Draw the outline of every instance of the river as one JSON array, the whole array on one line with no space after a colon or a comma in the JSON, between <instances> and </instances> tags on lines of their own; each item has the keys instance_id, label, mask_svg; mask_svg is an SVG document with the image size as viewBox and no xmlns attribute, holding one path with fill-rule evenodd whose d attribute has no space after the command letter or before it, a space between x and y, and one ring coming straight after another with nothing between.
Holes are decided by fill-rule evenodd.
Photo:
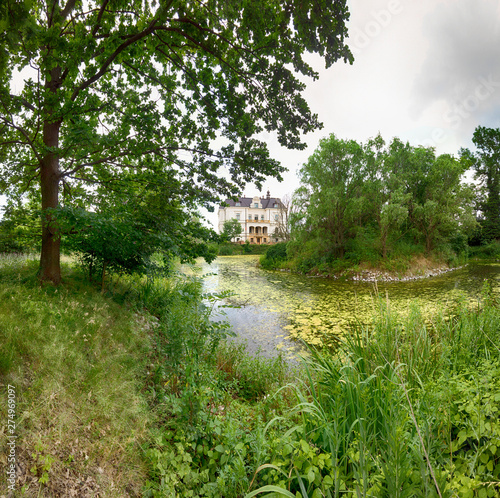
<instances>
[{"instance_id":1,"label":"river","mask_svg":"<svg viewBox=\"0 0 500 498\"><path fill-rule=\"evenodd\" d=\"M279 351L286 357L293 358L301 348L296 339L302 339L311 344L320 344L347 333L352 324L369 324L382 303L388 303L393 312L404 315L414 302L427 314L435 313L464 300L476 302L480 299L485 279L489 281L493 292L500 296L500 263L471 263L462 268L441 275L408 282L374 283L335 280L328 278L304 276L281 271L266 271L257 267L259 256L221 256L210 264L199 260L197 268L183 269L204 276L204 292L213 293L232 290L235 294L224 302L236 307L219 308L236 333L238 340L246 341L248 352L274 357Z\"/></svg>"}]
</instances>

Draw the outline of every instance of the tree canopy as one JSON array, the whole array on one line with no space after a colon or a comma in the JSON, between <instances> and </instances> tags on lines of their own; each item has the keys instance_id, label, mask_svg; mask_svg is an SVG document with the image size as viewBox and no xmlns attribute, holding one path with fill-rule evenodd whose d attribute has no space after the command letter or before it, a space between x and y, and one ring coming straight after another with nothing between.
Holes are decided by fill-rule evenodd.
<instances>
[{"instance_id":1,"label":"tree canopy","mask_svg":"<svg viewBox=\"0 0 500 498\"><path fill-rule=\"evenodd\" d=\"M380 135L363 145L353 140L342 140L333 134L320 141L319 146L300 170L301 187L294 193L294 203L301 210L294 218L290 251L298 255L298 259L311 260L312 264L322 263L329 264L335 259L346 258L357 262L368 259L387 258L398 245L407 244L421 245L422 251L428 254L435 249L451 247L452 241L465 235L476 225L473 210L473 188L461 183L461 178L467 169L467 163L447 154L436 157L433 148L414 147L395 138L387 145Z\"/></svg>"},{"instance_id":2,"label":"tree canopy","mask_svg":"<svg viewBox=\"0 0 500 498\"><path fill-rule=\"evenodd\" d=\"M467 160L474 169L476 179L479 180L483 191L482 199L479 206L481 213L481 222L484 240L500 240L500 128L495 129L478 126L474 132L472 141L477 148L475 154L465 148L461 152L463 157Z\"/></svg>"},{"instance_id":3,"label":"tree canopy","mask_svg":"<svg viewBox=\"0 0 500 498\"><path fill-rule=\"evenodd\" d=\"M236 218L234 218L225 221L223 225L223 229L219 237L224 241L230 241L234 238L237 238L242 232L242 227L240 223Z\"/></svg>"},{"instance_id":4,"label":"tree canopy","mask_svg":"<svg viewBox=\"0 0 500 498\"><path fill-rule=\"evenodd\" d=\"M348 11L345 0L286 0L282 1L216 0L188 2L180 0L74 0L58 1L5 0L0 8L0 153L2 163L1 190L12 198L27 194L39 201L42 217L41 279L59 283L60 234L53 210L61 205L87 208L128 179L127 175L154 171L171 172L182 192L179 209L196 202L211 205L227 195L236 195L249 180L259 185L268 174L279 178L284 168L270 157L266 144L258 137L262 131L275 132L281 146L303 149L300 135L321 126L302 96L305 86L298 76L318 77L306 59L307 52L322 55L327 67L339 59L352 62L352 56L345 44Z\"/></svg>"}]
</instances>

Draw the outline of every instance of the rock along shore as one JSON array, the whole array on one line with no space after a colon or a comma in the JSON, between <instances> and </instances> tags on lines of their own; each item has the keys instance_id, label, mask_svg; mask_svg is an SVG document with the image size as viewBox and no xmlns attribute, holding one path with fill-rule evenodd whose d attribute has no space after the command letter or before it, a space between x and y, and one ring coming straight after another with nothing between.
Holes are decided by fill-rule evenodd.
<instances>
[{"instance_id":1,"label":"rock along shore","mask_svg":"<svg viewBox=\"0 0 500 498\"><path fill-rule=\"evenodd\" d=\"M346 276L348 280L367 282L404 282L413 281L440 275L463 268L465 266L462 266L451 268L445 266L424 270L417 274L403 275L401 276L377 270L363 270L354 274L351 276Z\"/></svg>"}]
</instances>

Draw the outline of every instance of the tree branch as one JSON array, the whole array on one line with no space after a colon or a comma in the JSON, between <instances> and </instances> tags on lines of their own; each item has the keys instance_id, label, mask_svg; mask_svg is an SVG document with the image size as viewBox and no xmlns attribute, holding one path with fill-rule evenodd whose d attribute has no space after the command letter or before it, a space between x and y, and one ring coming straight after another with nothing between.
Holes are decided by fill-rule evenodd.
<instances>
[{"instance_id":1,"label":"tree branch","mask_svg":"<svg viewBox=\"0 0 500 498\"><path fill-rule=\"evenodd\" d=\"M157 20L155 18L146 29L134 35L129 39L121 44L117 48L106 60L101 67L101 69L93 76L84 82L75 89L71 97L71 101L75 101L79 93L83 90L87 88L93 83L102 77L107 72L108 68L120 53L124 51L128 47L134 43L150 35L154 31Z\"/></svg>"},{"instance_id":2,"label":"tree branch","mask_svg":"<svg viewBox=\"0 0 500 498\"><path fill-rule=\"evenodd\" d=\"M34 112L36 112L36 108L30 103L25 99L23 97L12 94L10 94L11 99L14 100L18 100L27 108Z\"/></svg>"},{"instance_id":3,"label":"tree branch","mask_svg":"<svg viewBox=\"0 0 500 498\"><path fill-rule=\"evenodd\" d=\"M76 3L76 0L68 0L66 4L66 5L61 12L61 16L63 20L65 20L69 14L74 8Z\"/></svg>"},{"instance_id":4,"label":"tree branch","mask_svg":"<svg viewBox=\"0 0 500 498\"><path fill-rule=\"evenodd\" d=\"M95 37L97 33L101 26L100 24L105 10L107 5L109 2L109 0L104 0L104 1L98 14L96 22L93 30L92 31L92 36Z\"/></svg>"}]
</instances>

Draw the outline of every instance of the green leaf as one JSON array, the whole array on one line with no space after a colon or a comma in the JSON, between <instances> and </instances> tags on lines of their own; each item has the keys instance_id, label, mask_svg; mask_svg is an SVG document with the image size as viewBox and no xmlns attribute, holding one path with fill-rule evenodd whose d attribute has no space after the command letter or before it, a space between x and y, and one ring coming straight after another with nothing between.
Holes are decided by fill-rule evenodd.
<instances>
[{"instance_id":1,"label":"green leaf","mask_svg":"<svg viewBox=\"0 0 500 498\"><path fill-rule=\"evenodd\" d=\"M277 494L291 498L296 498L294 494L287 490L273 485L266 485L250 493L246 494L244 498L251 498L258 495L258 494L270 492L268 493L277 493Z\"/></svg>"}]
</instances>

